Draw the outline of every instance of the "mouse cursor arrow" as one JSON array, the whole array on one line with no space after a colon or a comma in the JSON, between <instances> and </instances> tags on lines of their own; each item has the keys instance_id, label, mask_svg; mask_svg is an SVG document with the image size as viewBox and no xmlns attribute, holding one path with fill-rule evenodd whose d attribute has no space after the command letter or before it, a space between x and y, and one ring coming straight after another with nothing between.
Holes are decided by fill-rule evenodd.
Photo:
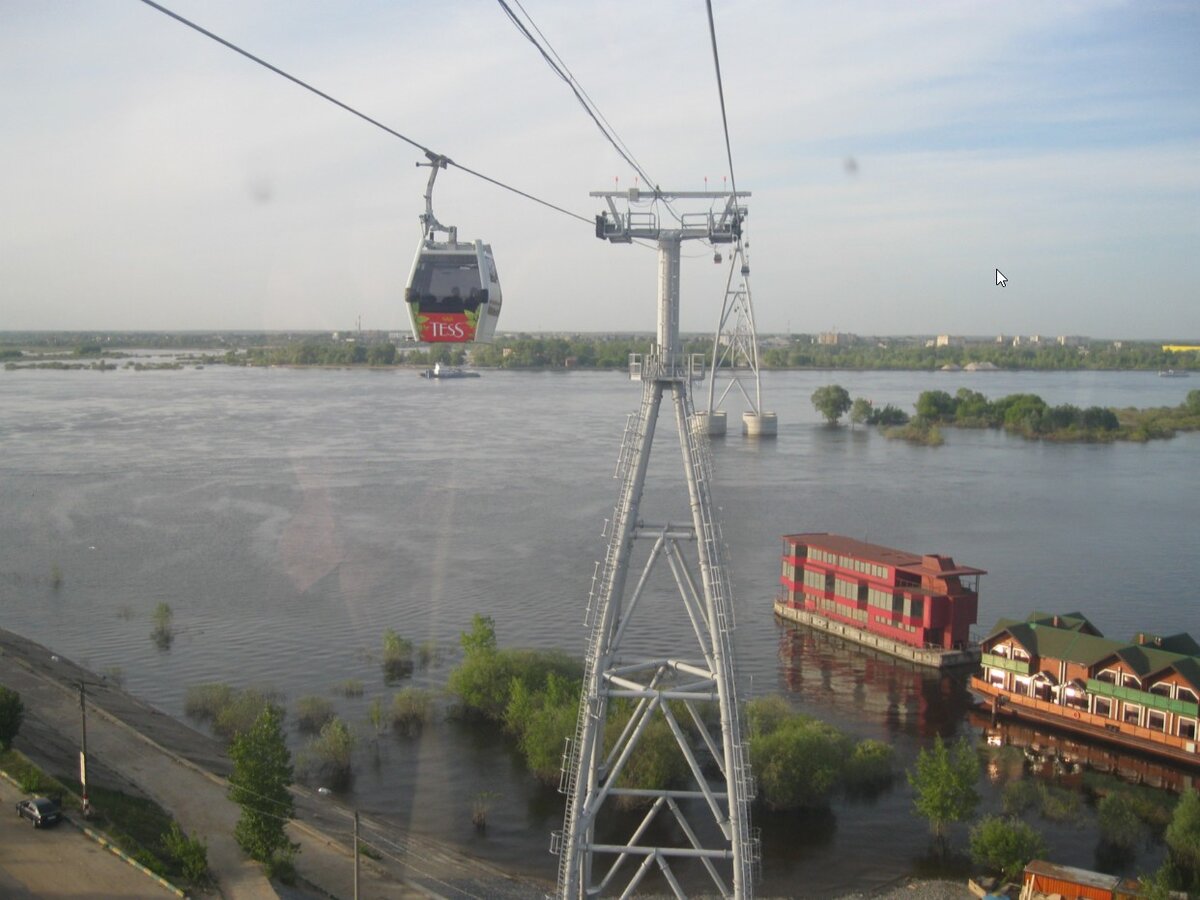
<instances>
[{"instance_id":1,"label":"mouse cursor arrow","mask_svg":"<svg viewBox=\"0 0 1200 900\"><path fill-rule=\"evenodd\" d=\"M995 284L998 286L1007 286L1007 278L997 267L995 270Z\"/></svg>"}]
</instances>

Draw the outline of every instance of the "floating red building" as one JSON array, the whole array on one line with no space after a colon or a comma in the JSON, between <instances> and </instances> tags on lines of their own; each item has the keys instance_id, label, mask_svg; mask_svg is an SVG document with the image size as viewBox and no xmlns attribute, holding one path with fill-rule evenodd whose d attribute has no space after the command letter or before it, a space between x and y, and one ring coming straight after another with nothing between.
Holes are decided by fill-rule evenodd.
<instances>
[{"instance_id":1,"label":"floating red building","mask_svg":"<svg viewBox=\"0 0 1200 900\"><path fill-rule=\"evenodd\" d=\"M813 626L925 665L943 666L976 663L979 652L970 645L970 630L978 618L978 579L986 570L957 565L951 557L939 554L917 554L829 533L804 533L784 536L781 583L784 590L775 603L776 613L784 618Z\"/></svg>"}]
</instances>

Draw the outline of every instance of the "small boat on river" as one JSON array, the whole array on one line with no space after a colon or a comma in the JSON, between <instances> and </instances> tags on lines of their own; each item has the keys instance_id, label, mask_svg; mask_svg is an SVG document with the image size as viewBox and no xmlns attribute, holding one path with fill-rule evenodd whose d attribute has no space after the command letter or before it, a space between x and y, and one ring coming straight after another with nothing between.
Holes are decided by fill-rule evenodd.
<instances>
[{"instance_id":1,"label":"small boat on river","mask_svg":"<svg viewBox=\"0 0 1200 900\"><path fill-rule=\"evenodd\" d=\"M481 377L479 372L468 371L458 367L444 366L440 363L435 363L433 367L425 370L420 373L421 377L431 379L476 378Z\"/></svg>"}]
</instances>

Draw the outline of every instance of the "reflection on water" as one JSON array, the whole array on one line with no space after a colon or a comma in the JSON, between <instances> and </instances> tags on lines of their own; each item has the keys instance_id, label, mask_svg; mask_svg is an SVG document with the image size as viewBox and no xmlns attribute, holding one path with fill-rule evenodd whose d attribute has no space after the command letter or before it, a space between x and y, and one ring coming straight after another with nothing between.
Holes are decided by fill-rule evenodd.
<instances>
[{"instance_id":1,"label":"reflection on water","mask_svg":"<svg viewBox=\"0 0 1200 900\"><path fill-rule=\"evenodd\" d=\"M1026 761L1025 768L1032 774L1070 786L1081 786L1083 773L1088 770L1115 776L1129 783L1168 790L1179 794L1188 789L1200 789L1200 775L1193 770L1176 767L1149 756L1120 750L1098 743L1089 743L1072 734L1005 718L993 722L990 714L982 710L972 710L968 719L987 745L993 747L1011 746L1022 749ZM1000 772L990 772L994 779L1000 777Z\"/></svg>"},{"instance_id":2,"label":"reflection on water","mask_svg":"<svg viewBox=\"0 0 1200 900\"><path fill-rule=\"evenodd\" d=\"M970 672L942 672L908 662L799 624L788 623L781 626L779 638L779 661L782 680L792 694L811 702L820 701L823 706L832 708L839 719L882 722L889 733L900 733L921 738L951 733L973 703L966 686Z\"/></svg>"}]
</instances>

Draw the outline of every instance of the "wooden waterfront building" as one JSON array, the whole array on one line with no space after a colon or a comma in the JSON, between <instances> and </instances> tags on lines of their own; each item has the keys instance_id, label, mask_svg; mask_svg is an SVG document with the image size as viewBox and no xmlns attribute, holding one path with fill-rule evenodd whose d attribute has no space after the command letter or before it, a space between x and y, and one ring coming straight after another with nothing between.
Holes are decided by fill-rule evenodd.
<instances>
[{"instance_id":1,"label":"wooden waterfront building","mask_svg":"<svg viewBox=\"0 0 1200 900\"><path fill-rule=\"evenodd\" d=\"M1192 764L1200 764L1197 748L1197 724L1200 719L1200 645L1186 632L1165 637L1140 632L1130 643L1106 639L1081 613L1058 615L1034 613L1024 621L1001 620L981 643L980 675L972 678L972 689L991 698L993 712L1043 722Z\"/></svg>"},{"instance_id":2,"label":"wooden waterfront building","mask_svg":"<svg viewBox=\"0 0 1200 900\"><path fill-rule=\"evenodd\" d=\"M956 565L951 557L938 554L922 555L826 533L803 533L784 536L781 583L783 592L776 604L777 610L805 611L862 632L910 647L950 651L966 649L970 641L970 630L977 620L979 576L986 570ZM841 636L855 637L839 629Z\"/></svg>"}]
</instances>

